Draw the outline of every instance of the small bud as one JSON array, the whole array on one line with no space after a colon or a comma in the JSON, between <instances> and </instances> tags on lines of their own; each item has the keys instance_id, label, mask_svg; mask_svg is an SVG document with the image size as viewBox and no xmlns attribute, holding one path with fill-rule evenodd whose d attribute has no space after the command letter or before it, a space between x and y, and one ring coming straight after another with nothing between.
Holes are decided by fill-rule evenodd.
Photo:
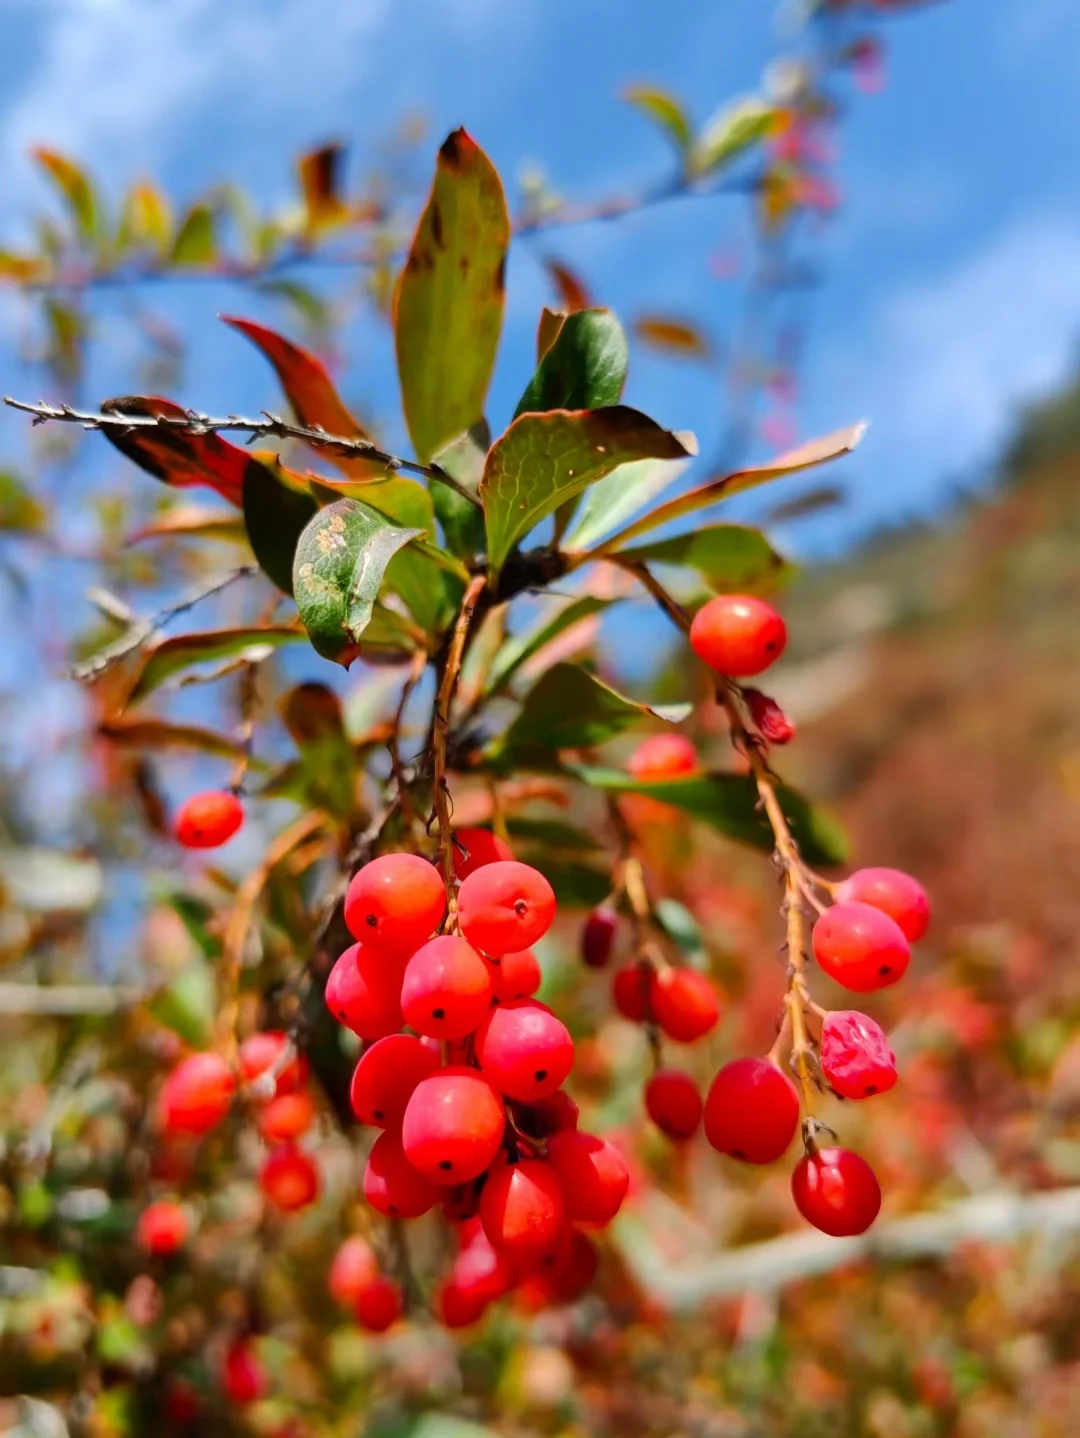
<instances>
[{"instance_id":1,"label":"small bud","mask_svg":"<svg viewBox=\"0 0 1080 1438\"><path fill-rule=\"evenodd\" d=\"M763 738L772 743L780 745L788 743L795 735L795 724L784 712L775 700L756 689L746 688L743 693L753 721Z\"/></svg>"}]
</instances>

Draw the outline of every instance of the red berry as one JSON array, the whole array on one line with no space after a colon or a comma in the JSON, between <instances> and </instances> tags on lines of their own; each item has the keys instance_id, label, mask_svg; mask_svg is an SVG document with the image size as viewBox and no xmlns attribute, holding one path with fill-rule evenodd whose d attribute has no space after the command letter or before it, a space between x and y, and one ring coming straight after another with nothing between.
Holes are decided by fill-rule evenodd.
<instances>
[{"instance_id":1,"label":"red berry","mask_svg":"<svg viewBox=\"0 0 1080 1438\"><path fill-rule=\"evenodd\" d=\"M354 1305L360 1291L378 1276L378 1265L375 1255L367 1241L358 1235L353 1235L344 1240L335 1254L328 1276L328 1289L332 1298L344 1307Z\"/></svg>"},{"instance_id":2,"label":"red berry","mask_svg":"<svg viewBox=\"0 0 1080 1438\"><path fill-rule=\"evenodd\" d=\"M523 1000L499 1005L492 1009L475 1036L476 1056L485 1075L503 1095L524 1102L530 1102L550 1096L561 1087L573 1066L574 1052L573 1040L565 1026L549 1009L534 1000Z\"/></svg>"},{"instance_id":3,"label":"red berry","mask_svg":"<svg viewBox=\"0 0 1080 1438\"><path fill-rule=\"evenodd\" d=\"M236 1078L222 1057L214 1053L196 1053L182 1060L167 1078L161 1090L160 1107L162 1128L168 1133L203 1135L218 1125L228 1113L236 1088Z\"/></svg>"},{"instance_id":4,"label":"red berry","mask_svg":"<svg viewBox=\"0 0 1080 1438\"><path fill-rule=\"evenodd\" d=\"M267 1073L277 1068L287 1048L293 1050L278 1072L273 1092L266 1097L294 1093L306 1081L308 1070L307 1060L295 1048L287 1035L279 1030L253 1034L240 1045L238 1056L240 1069L245 1082L251 1084Z\"/></svg>"},{"instance_id":5,"label":"red berry","mask_svg":"<svg viewBox=\"0 0 1080 1438\"><path fill-rule=\"evenodd\" d=\"M243 805L235 794L225 791L208 791L192 796L182 804L175 819L175 836L180 844L189 849L211 849L225 844L241 827L244 817Z\"/></svg>"},{"instance_id":6,"label":"red berry","mask_svg":"<svg viewBox=\"0 0 1080 1438\"><path fill-rule=\"evenodd\" d=\"M564 1130L553 1135L548 1142L548 1159L562 1185L567 1220L604 1226L618 1214L629 1185L629 1171L623 1157L613 1145L596 1136L576 1130Z\"/></svg>"},{"instance_id":7,"label":"red berry","mask_svg":"<svg viewBox=\"0 0 1080 1438\"><path fill-rule=\"evenodd\" d=\"M691 1043L708 1033L718 1022L720 1010L718 994L710 981L704 974L690 968L668 968L654 973L650 983L648 999L652 1014L664 1033L677 1042Z\"/></svg>"},{"instance_id":8,"label":"red berry","mask_svg":"<svg viewBox=\"0 0 1080 1438\"><path fill-rule=\"evenodd\" d=\"M144 1250L153 1255L162 1256L173 1253L187 1242L191 1234L191 1220L187 1210L179 1203L174 1200L163 1199L149 1204L139 1216L136 1231L137 1241Z\"/></svg>"},{"instance_id":9,"label":"red berry","mask_svg":"<svg viewBox=\"0 0 1080 1438\"><path fill-rule=\"evenodd\" d=\"M363 1039L376 1040L398 1031L404 1022L400 1005L401 973L379 955L356 943L343 953L336 962L327 981L325 995L327 1006L336 1019Z\"/></svg>"},{"instance_id":10,"label":"red berry","mask_svg":"<svg viewBox=\"0 0 1080 1438\"><path fill-rule=\"evenodd\" d=\"M931 917L930 902L925 890L914 878L896 869L879 867L858 870L836 887L837 898L843 902L854 901L880 909L896 922L909 942L914 943L926 933Z\"/></svg>"},{"instance_id":11,"label":"red berry","mask_svg":"<svg viewBox=\"0 0 1080 1438\"><path fill-rule=\"evenodd\" d=\"M474 1069L451 1066L421 1081L408 1102L403 1120L402 1143L409 1162L431 1183L456 1186L476 1178L490 1166L502 1143L505 1127L505 1110L502 1100L488 1079Z\"/></svg>"},{"instance_id":12,"label":"red berry","mask_svg":"<svg viewBox=\"0 0 1080 1438\"><path fill-rule=\"evenodd\" d=\"M881 1191L873 1170L861 1156L839 1147L831 1147L803 1157L796 1166L791 1179L792 1194L797 1208L807 1221L824 1233L838 1237L858 1235L866 1231L877 1217L881 1203Z\"/></svg>"},{"instance_id":13,"label":"red berry","mask_svg":"<svg viewBox=\"0 0 1080 1438\"><path fill-rule=\"evenodd\" d=\"M261 1136L269 1143L283 1142L298 1138L308 1131L314 1121L316 1110L314 1098L308 1090L277 1096L261 1106L255 1115Z\"/></svg>"},{"instance_id":14,"label":"red berry","mask_svg":"<svg viewBox=\"0 0 1080 1438\"><path fill-rule=\"evenodd\" d=\"M359 1121L385 1129L399 1129L410 1097L417 1084L440 1067L439 1053L420 1040L410 1035L394 1034L378 1040L361 1056L353 1075L350 1092L352 1107Z\"/></svg>"},{"instance_id":15,"label":"red berry","mask_svg":"<svg viewBox=\"0 0 1080 1438\"><path fill-rule=\"evenodd\" d=\"M471 1327L483 1317L491 1302L478 1289L459 1283L452 1274L437 1287L435 1298L435 1309L438 1317L446 1328L454 1330Z\"/></svg>"},{"instance_id":16,"label":"red berry","mask_svg":"<svg viewBox=\"0 0 1080 1438\"><path fill-rule=\"evenodd\" d=\"M264 1162L259 1175L259 1183L269 1199L283 1212L295 1212L313 1203L319 1195L321 1184L320 1171L315 1161L308 1153L291 1145L282 1145L271 1152Z\"/></svg>"},{"instance_id":17,"label":"red berry","mask_svg":"<svg viewBox=\"0 0 1080 1438\"><path fill-rule=\"evenodd\" d=\"M689 635L691 645L697 655L714 670L729 677L748 677L761 673L780 657L786 645L787 633L784 620L770 604L755 596L722 594L708 601L695 615Z\"/></svg>"},{"instance_id":18,"label":"red berry","mask_svg":"<svg viewBox=\"0 0 1080 1438\"><path fill-rule=\"evenodd\" d=\"M529 948L547 933L555 913L555 896L546 878L537 870L528 865L514 861L497 861L476 870L461 884L458 900L458 915L462 932L467 940L485 953L497 957Z\"/></svg>"},{"instance_id":19,"label":"red berry","mask_svg":"<svg viewBox=\"0 0 1080 1438\"><path fill-rule=\"evenodd\" d=\"M771 743L782 745L788 743L795 735L795 725L779 706L775 700L755 688L743 688L743 695L748 707L753 722L764 739Z\"/></svg>"},{"instance_id":20,"label":"red berry","mask_svg":"<svg viewBox=\"0 0 1080 1438\"><path fill-rule=\"evenodd\" d=\"M376 1140L369 1154L363 1178L364 1197L370 1205L386 1217L416 1218L431 1210L438 1198L437 1191L408 1159L397 1134L383 1132Z\"/></svg>"},{"instance_id":21,"label":"red berry","mask_svg":"<svg viewBox=\"0 0 1080 1438\"><path fill-rule=\"evenodd\" d=\"M658 1128L668 1137L675 1140L687 1140L695 1134L701 1122L703 1107L702 1099L694 1080L682 1070L668 1068L659 1070L646 1083L644 1093L646 1111Z\"/></svg>"},{"instance_id":22,"label":"red berry","mask_svg":"<svg viewBox=\"0 0 1080 1438\"><path fill-rule=\"evenodd\" d=\"M576 1128L579 1120L579 1106L565 1091L560 1090L537 1103L515 1109L515 1120L521 1132L536 1138L545 1138L559 1131Z\"/></svg>"},{"instance_id":23,"label":"red berry","mask_svg":"<svg viewBox=\"0 0 1080 1438\"><path fill-rule=\"evenodd\" d=\"M562 1187L556 1174L549 1164L540 1160L525 1159L518 1162L507 1162L493 1169L482 1191L480 1203L480 1216L485 1234L496 1249L512 1254L543 1252L556 1244L565 1226L565 1209Z\"/></svg>"},{"instance_id":24,"label":"red berry","mask_svg":"<svg viewBox=\"0 0 1080 1438\"><path fill-rule=\"evenodd\" d=\"M463 880L476 870L488 864L499 861L513 860L513 853L508 844L490 831L482 828L463 828L455 832L453 838L453 862L455 874L459 880Z\"/></svg>"},{"instance_id":25,"label":"red berry","mask_svg":"<svg viewBox=\"0 0 1080 1438\"><path fill-rule=\"evenodd\" d=\"M618 917L612 906L604 904L594 909L587 917L581 931L581 956L586 965L593 968L603 968L611 959L618 928Z\"/></svg>"},{"instance_id":26,"label":"red berry","mask_svg":"<svg viewBox=\"0 0 1080 1438\"><path fill-rule=\"evenodd\" d=\"M507 954L500 959L491 961L490 965L494 1000L501 1003L528 998L535 994L542 982L543 976L539 962L530 948L519 952Z\"/></svg>"},{"instance_id":27,"label":"red berry","mask_svg":"<svg viewBox=\"0 0 1080 1438\"><path fill-rule=\"evenodd\" d=\"M798 1127L800 1111L798 1094L792 1081L766 1058L747 1057L735 1060L722 1067L712 1082L704 1106L704 1129L709 1143L721 1153L753 1164L768 1164L779 1158L788 1149Z\"/></svg>"},{"instance_id":28,"label":"red berry","mask_svg":"<svg viewBox=\"0 0 1080 1438\"><path fill-rule=\"evenodd\" d=\"M861 1099L889 1091L897 1081L896 1060L883 1031L874 1020L857 1011L833 1011L828 1014L823 1022L820 1049L820 1060L822 1071L833 1089L844 1098Z\"/></svg>"},{"instance_id":29,"label":"red berry","mask_svg":"<svg viewBox=\"0 0 1080 1438\"><path fill-rule=\"evenodd\" d=\"M569 1303L581 1296L594 1280L599 1264L599 1254L596 1246L585 1233L574 1229L569 1245L560 1252L554 1268L547 1277L551 1290L553 1301L560 1303Z\"/></svg>"},{"instance_id":30,"label":"red berry","mask_svg":"<svg viewBox=\"0 0 1080 1438\"><path fill-rule=\"evenodd\" d=\"M164 1415L167 1421L176 1428L183 1429L193 1423L199 1413L201 1405L199 1394L192 1385L182 1378L176 1378L168 1381L164 1394Z\"/></svg>"},{"instance_id":31,"label":"red berry","mask_svg":"<svg viewBox=\"0 0 1080 1438\"><path fill-rule=\"evenodd\" d=\"M466 939L444 934L429 941L417 950L407 964L401 991L402 1011L406 1022L419 1033L439 1039L460 1039L473 1032L490 1009L493 989L488 964Z\"/></svg>"},{"instance_id":32,"label":"red berry","mask_svg":"<svg viewBox=\"0 0 1080 1438\"><path fill-rule=\"evenodd\" d=\"M358 1324L369 1332L383 1333L400 1317L403 1310L403 1302L400 1287L386 1277L377 1276L367 1283L356 1297L354 1311Z\"/></svg>"},{"instance_id":33,"label":"red berry","mask_svg":"<svg viewBox=\"0 0 1080 1438\"><path fill-rule=\"evenodd\" d=\"M814 956L824 972L845 988L860 993L869 992L895 984L906 971L910 958L908 941L895 921L881 910L861 902L840 902L829 909L816 921L812 936Z\"/></svg>"},{"instance_id":34,"label":"red berry","mask_svg":"<svg viewBox=\"0 0 1080 1438\"><path fill-rule=\"evenodd\" d=\"M426 859L410 853L391 853L370 861L352 879L345 899L345 920L351 934L366 946L387 957L405 960L437 929L446 911L446 893L439 871Z\"/></svg>"},{"instance_id":35,"label":"red berry","mask_svg":"<svg viewBox=\"0 0 1080 1438\"><path fill-rule=\"evenodd\" d=\"M245 1405L263 1397L269 1387L265 1368L252 1347L246 1340L239 1340L230 1346L225 1355L222 1367L222 1383L226 1396L236 1404Z\"/></svg>"},{"instance_id":36,"label":"red berry","mask_svg":"<svg viewBox=\"0 0 1080 1438\"><path fill-rule=\"evenodd\" d=\"M628 771L633 778L641 782L660 781L699 771L700 765L699 757L692 741L684 735L676 733L653 735L642 741L629 760Z\"/></svg>"},{"instance_id":37,"label":"red berry","mask_svg":"<svg viewBox=\"0 0 1080 1438\"><path fill-rule=\"evenodd\" d=\"M633 1022L645 1022L649 1012L649 995L651 987L652 971L650 966L632 962L617 969L613 975L612 994L616 1009L623 1017Z\"/></svg>"}]
</instances>

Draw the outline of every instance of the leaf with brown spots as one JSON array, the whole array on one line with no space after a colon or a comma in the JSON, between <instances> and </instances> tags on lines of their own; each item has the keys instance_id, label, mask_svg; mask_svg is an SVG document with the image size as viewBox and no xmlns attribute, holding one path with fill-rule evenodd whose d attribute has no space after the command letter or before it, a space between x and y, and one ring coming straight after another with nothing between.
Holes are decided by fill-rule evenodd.
<instances>
[{"instance_id":1,"label":"leaf with brown spots","mask_svg":"<svg viewBox=\"0 0 1080 1438\"><path fill-rule=\"evenodd\" d=\"M395 296L395 343L405 416L417 457L423 462L481 420L498 347L504 307L504 275L510 228L503 187L490 161L463 129L451 133L439 152L433 187L410 250Z\"/></svg>"}]
</instances>

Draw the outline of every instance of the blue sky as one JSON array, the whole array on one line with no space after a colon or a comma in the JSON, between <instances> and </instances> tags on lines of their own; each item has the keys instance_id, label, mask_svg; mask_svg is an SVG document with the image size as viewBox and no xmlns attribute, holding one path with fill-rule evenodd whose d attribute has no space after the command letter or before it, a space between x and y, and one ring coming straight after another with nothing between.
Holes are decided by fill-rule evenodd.
<instances>
[{"instance_id":1,"label":"blue sky","mask_svg":"<svg viewBox=\"0 0 1080 1438\"><path fill-rule=\"evenodd\" d=\"M319 0L0 0L0 228L15 237L45 196L24 154L32 143L51 143L90 162L109 187L148 172L181 199L224 177L239 176L268 205L289 198L294 153L333 134L354 142L356 171L398 118L418 111L429 117L431 148L455 124L465 123L511 183L523 164L538 162L566 195L584 197L632 186L663 173L668 158L663 141L618 98L627 81L651 81L674 89L700 119L730 97L754 90L777 42L774 6L759 0L686 0L660 7L642 0ZM947 0L887 24L889 84L882 94L856 97L843 127L840 175L849 203L815 250L824 278L814 297L798 421L804 437L864 416L874 423L861 455L846 466L852 504L793 538L829 546L876 523L930 510L986 463L1023 399L1053 384L1069 368L1080 323L1080 193L1076 184L1080 98L1080 9L1070 0ZM704 318L722 339L730 335L738 286L711 277L707 257L746 236L746 217L738 197L686 201L621 222L569 231L514 254L505 346L490 405L494 422L504 420L529 370L536 313L550 295L537 256L554 253L581 269L598 298L623 314L660 309ZM280 323L280 313L222 286L191 286L159 302L193 336L183 400L219 410L276 402L269 374L243 341L216 331L214 313L235 308ZM693 368L637 353L628 398L673 427L696 429L707 454L724 419L713 378ZM395 442L401 437L387 336L364 325L349 335L347 389ZM111 347L90 378L103 394L124 383L125 345L114 322L102 322ZM0 454L19 454L23 437L8 419ZM5 384L20 383L5 360Z\"/></svg>"}]
</instances>

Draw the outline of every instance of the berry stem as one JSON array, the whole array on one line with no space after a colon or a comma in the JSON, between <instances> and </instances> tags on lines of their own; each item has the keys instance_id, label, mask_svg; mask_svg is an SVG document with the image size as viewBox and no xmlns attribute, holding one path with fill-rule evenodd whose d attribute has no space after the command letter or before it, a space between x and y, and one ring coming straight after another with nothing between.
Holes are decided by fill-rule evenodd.
<instances>
[{"instance_id":1,"label":"berry stem","mask_svg":"<svg viewBox=\"0 0 1080 1438\"><path fill-rule=\"evenodd\" d=\"M453 857L450 808L446 778L447 750L452 706L470 626L478 602L487 582L485 574L473 576L466 589L452 634L437 693L433 716L432 748L433 810L439 833L439 859L448 890L448 908L451 918L456 908L456 895L453 885Z\"/></svg>"}]
</instances>

